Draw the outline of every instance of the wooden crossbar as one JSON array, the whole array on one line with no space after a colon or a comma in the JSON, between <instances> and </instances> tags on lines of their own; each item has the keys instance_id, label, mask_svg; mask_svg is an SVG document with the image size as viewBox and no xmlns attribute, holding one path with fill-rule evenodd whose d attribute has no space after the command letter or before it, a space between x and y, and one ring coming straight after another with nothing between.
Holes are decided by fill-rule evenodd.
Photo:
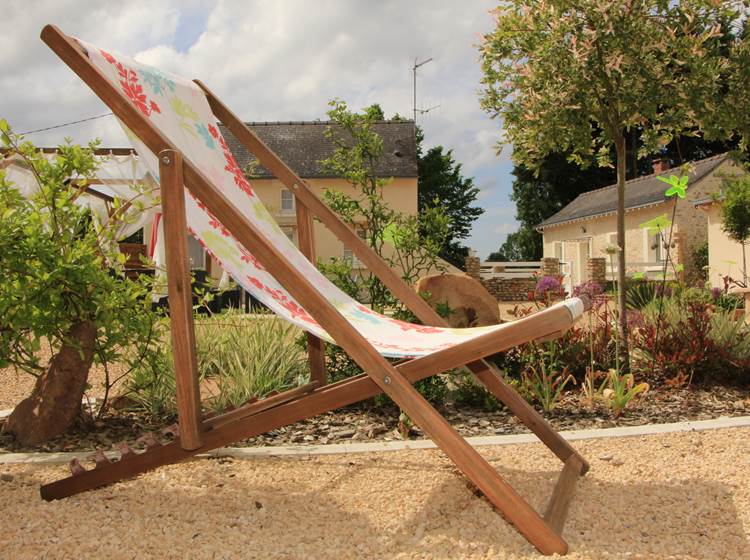
<instances>
[{"instance_id":1,"label":"wooden crossbar","mask_svg":"<svg viewBox=\"0 0 750 560\"><path fill-rule=\"evenodd\" d=\"M504 329L475 338L463 344L395 366L387 361L287 259L279 250L214 187L191 161L184 159L181 168L185 186L245 247L250 248L258 260L356 362L366 372L365 376L315 389L309 394L284 402L280 399L265 409L260 404L218 421L207 420L197 427L191 427L186 438L193 438L192 442L178 440L170 445L160 447L43 487L42 496L51 499L109 483L162 464L181 460L202 452L365 398L369 393L382 391L389 395L483 493L494 506L543 554L566 553L567 545L560 535L484 460L410 384L418 378L433 375L453 363L466 364L488 388L509 406L566 464L573 456L583 471L585 463L569 445L545 423L543 419L503 382L497 371L480 359L502 349L503 344L517 344L569 328L573 318L566 307L553 308ZM321 217L324 223L425 323L444 324L441 318L373 252L270 150L245 127L200 83L213 111L242 142L255 148L253 152L262 164L293 189L304 210L298 214L298 224L311 228L309 212ZM176 153L176 148L91 62L80 45L53 26L46 26L41 37L155 154ZM197 382L195 371L188 367L176 378L184 393L190 394L190 385ZM306 255L314 259L311 230L303 232ZM183 365L196 358L188 342L180 351ZM180 409L181 418L196 410L195 403L185 401ZM309 352L320 364L322 345ZM318 370L313 381L317 384L326 374ZM191 327L186 321L181 329ZM532 333L529 324L538 328ZM173 173L170 184L176 181Z\"/></svg>"}]
</instances>

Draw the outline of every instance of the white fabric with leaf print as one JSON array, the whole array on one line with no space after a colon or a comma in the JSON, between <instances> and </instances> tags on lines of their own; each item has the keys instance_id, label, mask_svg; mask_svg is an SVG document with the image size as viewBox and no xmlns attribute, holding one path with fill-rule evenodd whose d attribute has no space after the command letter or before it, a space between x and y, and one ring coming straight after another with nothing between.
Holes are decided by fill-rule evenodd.
<instances>
[{"instance_id":1,"label":"white fabric with leaf print","mask_svg":"<svg viewBox=\"0 0 750 560\"><path fill-rule=\"evenodd\" d=\"M119 55L114 55L82 42L95 66L179 149L246 218L251 221L300 272L382 355L392 357L413 357L426 355L455 345L487 333L507 328L508 324L486 327L458 329L416 325L378 314L345 294L318 271L286 236L254 192L229 150L203 92L191 81L156 69ZM284 319L329 342L335 342L328 334L257 260L251 253L252 248L243 246L207 210L203 204L186 191L186 210L189 229L215 260L241 285L256 298ZM159 170L157 158L139 139L125 129L146 166L156 178Z\"/></svg>"}]
</instances>

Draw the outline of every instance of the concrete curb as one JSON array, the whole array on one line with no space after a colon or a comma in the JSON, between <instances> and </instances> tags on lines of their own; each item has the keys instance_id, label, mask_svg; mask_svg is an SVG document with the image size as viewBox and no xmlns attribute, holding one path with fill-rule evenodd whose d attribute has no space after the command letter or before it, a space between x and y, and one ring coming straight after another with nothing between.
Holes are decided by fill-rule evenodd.
<instances>
[{"instance_id":1,"label":"concrete curb","mask_svg":"<svg viewBox=\"0 0 750 560\"><path fill-rule=\"evenodd\" d=\"M229 457L241 459L276 456L306 456L379 452L426 449L435 449L436 445L430 440L361 443L351 443L311 446L273 446L246 448L222 448L197 457ZM715 419L662 424L568 431L559 433L568 441L655 435L659 434L745 427L750 427L750 415L740 417L722 417ZM92 452L62 452L60 453L10 453L0 454L0 464L25 463L54 464L64 464L75 458L84 459ZM466 440L474 446L487 446L535 443L539 441L532 433L507 435L470 437ZM115 458L119 456L118 452L106 453Z\"/></svg>"}]
</instances>

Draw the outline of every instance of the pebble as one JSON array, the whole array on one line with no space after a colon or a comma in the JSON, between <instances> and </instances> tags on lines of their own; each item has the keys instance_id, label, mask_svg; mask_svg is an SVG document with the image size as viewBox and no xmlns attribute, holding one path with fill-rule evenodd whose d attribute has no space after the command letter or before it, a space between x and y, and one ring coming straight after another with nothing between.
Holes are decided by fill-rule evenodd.
<instances>
[{"instance_id":1,"label":"pebble","mask_svg":"<svg viewBox=\"0 0 750 560\"><path fill-rule=\"evenodd\" d=\"M12 475L8 473L3 473L1 474L0 475L0 480L4 482L12 482L14 479L13 475Z\"/></svg>"}]
</instances>

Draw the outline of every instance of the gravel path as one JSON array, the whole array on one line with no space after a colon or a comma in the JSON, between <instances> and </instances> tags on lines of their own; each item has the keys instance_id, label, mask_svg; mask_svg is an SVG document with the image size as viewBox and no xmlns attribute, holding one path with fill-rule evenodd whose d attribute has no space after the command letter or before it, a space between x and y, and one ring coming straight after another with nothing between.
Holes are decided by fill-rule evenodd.
<instances>
[{"instance_id":1,"label":"gravel path","mask_svg":"<svg viewBox=\"0 0 750 560\"><path fill-rule=\"evenodd\" d=\"M0 465L0 516L3 534L0 543L2 558L462 558L542 558L481 499L475 498L450 462L437 451L405 451L388 453L246 460L201 460L157 470L134 480L51 504L38 498L38 484L63 475L63 468L25 465ZM735 429L579 442L575 444L592 463L592 471L581 481L564 534L571 545L570 559L634 558L651 559L750 559L750 487L746 478L750 468L750 428ZM535 507L543 509L561 465L539 444L483 448L486 456Z\"/></svg>"},{"instance_id":2,"label":"gravel path","mask_svg":"<svg viewBox=\"0 0 750 560\"><path fill-rule=\"evenodd\" d=\"M0 368L0 410L13 408L23 399L30 395L35 383L36 377L8 366L7 368ZM92 388L86 393L90 397L100 397L104 394L105 372L103 366L95 366L91 368L88 380ZM116 379L120 377L123 371L123 367L120 363L110 364L110 371L111 379ZM46 364L50 356L48 348L43 344L39 354L41 363ZM112 389L112 394L116 394L116 389Z\"/></svg>"}]
</instances>

